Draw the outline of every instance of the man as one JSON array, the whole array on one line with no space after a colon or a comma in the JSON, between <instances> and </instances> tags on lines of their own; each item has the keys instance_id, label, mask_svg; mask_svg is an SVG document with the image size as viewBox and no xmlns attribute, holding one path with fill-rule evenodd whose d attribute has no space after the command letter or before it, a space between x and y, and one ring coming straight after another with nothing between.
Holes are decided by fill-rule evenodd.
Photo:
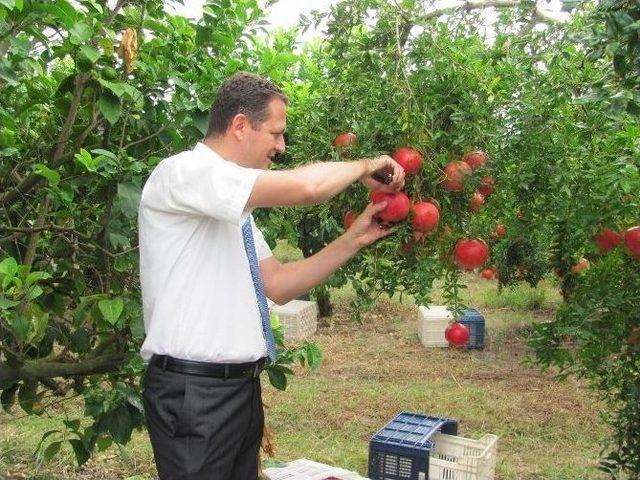
<instances>
[{"instance_id":1,"label":"man","mask_svg":"<svg viewBox=\"0 0 640 480\"><path fill-rule=\"evenodd\" d=\"M140 263L146 337L141 354L149 362L144 395L148 427L160 480L250 480L257 478L257 464L263 429L263 415L259 375L267 357L275 356L265 296L281 305L321 283L362 248L391 233L379 227L374 217L385 205L369 205L347 232L312 257L285 265L275 259L252 219L251 210L261 207L311 205L330 199L358 179L371 187L398 191L404 184L404 171L388 156L358 161L317 163L290 170L273 171L267 170L277 153L284 153L287 98L272 82L253 74L238 73L223 83L212 106L208 136L192 150L166 158L154 169L143 190L139 212ZM391 183L385 186L372 179L373 173L384 170L393 171Z\"/></svg>"}]
</instances>

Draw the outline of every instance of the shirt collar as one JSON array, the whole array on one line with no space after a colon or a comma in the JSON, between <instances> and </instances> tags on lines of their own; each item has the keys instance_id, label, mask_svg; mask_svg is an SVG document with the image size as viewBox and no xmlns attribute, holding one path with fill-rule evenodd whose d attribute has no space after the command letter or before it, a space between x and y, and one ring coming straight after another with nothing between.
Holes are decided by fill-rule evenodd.
<instances>
[{"instance_id":1,"label":"shirt collar","mask_svg":"<svg viewBox=\"0 0 640 480\"><path fill-rule=\"evenodd\" d=\"M202 142L198 142L194 147L193 152L204 156L211 159L218 160L226 160L212 149L206 145Z\"/></svg>"}]
</instances>

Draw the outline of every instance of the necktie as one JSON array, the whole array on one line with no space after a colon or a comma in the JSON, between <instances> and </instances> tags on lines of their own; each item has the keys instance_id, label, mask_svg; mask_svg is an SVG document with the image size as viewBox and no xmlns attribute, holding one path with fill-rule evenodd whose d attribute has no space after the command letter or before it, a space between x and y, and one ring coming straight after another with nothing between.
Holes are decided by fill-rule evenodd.
<instances>
[{"instance_id":1,"label":"necktie","mask_svg":"<svg viewBox=\"0 0 640 480\"><path fill-rule=\"evenodd\" d=\"M274 336L271 328L267 303L259 267L254 241L251 224L251 217L249 217L242 227L242 233L251 273L262 322L262 328L267 348L268 355L272 363L275 363L277 357Z\"/></svg>"}]
</instances>

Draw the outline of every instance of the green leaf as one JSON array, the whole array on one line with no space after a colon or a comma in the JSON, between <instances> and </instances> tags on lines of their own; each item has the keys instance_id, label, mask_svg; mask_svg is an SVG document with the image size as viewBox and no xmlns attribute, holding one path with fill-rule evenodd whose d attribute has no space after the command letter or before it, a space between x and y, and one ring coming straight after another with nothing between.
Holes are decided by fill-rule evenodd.
<instances>
[{"instance_id":1,"label":"green leaf","mask_svg":"<svg viewBox=\"0 0 640 480\"><path fill-rule=\"evenodd\" d=\"M62 441L55 441L48 445L43 454L43 458L45 462L47 462L51 460L59 451L62 444Z\"/></svg>"},{"instance_id":2,"label":"green leaf","mask_svg":"<svg viewBox=\"0 0 640 480\"><path fill-rule=\"evenodd\" d=\"M90 457L90 453L82 441L77 439L70 439L69 442L73 449L77 462L79 466L83 465Z\"/></svg>"},{"instance_id":3,"label":"green leaf","mask_svg":"<svg viewBox=\"0 0 640 480\"><path fill-rule=\"evenodd\" d=\"M13 405L15 401L15 395L19 387L20 383L16 383L11 386L7 388L3 389L2 393L0 395L0 402L4 411L8 412Z\"/></svg>"},{"instance_id":4,"label":"green leaf","mask_svg":"<svg viewBox=\"0 0 640 480\"><path fill-rule=\"evenodd\" d=\"M267 369L268 377L271 384L276 388L283 391L286 390L287 384L287 378L284 372L275 366L274 366Z\"/></svg>"},{"instance_id":5,"label":"green leaf","mask_svg":"<svg viewBox=\"0 0 640 480\"><path fill-rule=\"evenodd\" d=\"M322 356L321 350L319 348L317 344L313 343L306 342L304 346L309 367L313 370L317 369L320 364Z\"/></svg>"},{"instance_id":6,"label":"green leaf","mask_svg":"<svg viewBox=\"0 0 640 480\"><path fill-rule=\"evenodd\" d=\"M98 451L103 451L110 447L113 443L113 441L110 437L102 436L97 438L96 444Z\"/></svg>"},{"instance_id":7,"label":"green leaf","mask_svg":"<svg viewBox=\"0 0 640 480\"><path fill-rule=\"evenodd\" d=\"M84 45L80 47L80 51L92 64L96 63L99 58L100 58L101 54L96 48L86 45Z\"/></svg>"},{"instance_id":8,"label":"green leaf","mask_svg":"<svg viewBox=\"0 0 640 480\"><path fill-rule=\"evenodd\" d=\"M192 123L198 130L203 136L207 134L209 121L209 117L208 112L204 112L196 110L193 114L192 119Z\"/></svg>"},{"instance_id":9,"label":"green leaf","mask_svg":"<svg viewBox=\"0 0 640 480\"><path fill-rule=\"evenodd\" d=\"M45 178L49 181L49 184L53 186L57 186L60 180L60 174L56 171L51 169L47 166L43 164L34 164L34 172L39 175Z\"/></svg>"},{"instance_id":10,"label":"green leaf","mask_svg":"<svg viewBox=\"0 0 640 480\"><path fill-rule=\"evenodd\" d=\"M120 207L123 213L128 217L132 219L137 217L138 208L141 196L141 188L136 184L132 182L126 183L119 183L117 187L117 191Z\"/></svg>"},{"instance_id":11,"label":"green leaf","mask_svg":"<svg viewBox=\"0 0 640 480\"><path fill-rule=\"evenodd\" d=\"M44 2L31 2L31 9L35 12L48 13L62 22L66 28L71 28L78 19L78 12L65 0L56 0L52 2L48 1Z\"/></svg>"},{"instance_id":12,"label":"green leaf","mask_svg":"<svg viewBox=\"0 0 640 480\"><path fill-rule=\"evenodd\" d=\"M119 98L112 93L107 91L103 91L100 95L98 102L98 107L100 112L111 125L114 125L119 119L121 115L121 106Z\"/></svg>"},{"instance_id":13,"label":"green leaf","mask_svg":"<svg viewBox=\"0 0 640 480\"><path fill-rule=\"evenodd\" d=\"M98 307L103 317L107 322L113 326L115 326L122 313L124 305L122 298L116 298L111 300L103 300L98 302Z\"/></svg>"},{"instance_id":14,"label":"green leaf","mask_svg":"<svg viewBox=\"0 0 640 480\"><path fill-rule=\"evenodd\" d=\"M43 271L34 271L36 272L31 272L27 277L25 283L26 286L30 286L41 280L47 279L51 278L51 274L47 272Z\"/></svg>"},{"instance_id":15,"label":"green leaf","mask_svg":"<svg viewBox=\"0 0 640 480\"><path fill-rule=\"evenodd\" d=\"M0 295L0 310L4 310L15 307L15 306L19 305L19 303L21 302L8 299L3 296Z\"/></svg>"},{"instance_id":16,"label":"green leaf","mask_svg":"<svg viewBox=\"0 0 640 480\"><path fill-rule=\"evenodd\" d=\"M103 79L98 79L99 83L118 97L121 97L126 94L133 96L135 92L135 89L129 85L123 82L113 82Z\"/></svg>"},{"instance_id":17,"label":"green leaf","mask_svg":"<svg viewBox=\"0 0 640 480\"><path fill-rule=\"evenodd\" d=\"M93 32L90 26L83 22L76 22L69 30L70 35L69 39L71 43L75 45L79 45L86 42L91 39Z\"/></svg>"},{"instance_id":18,"label":"green leaf","mask_svg":"<svg viewBox=\"0 0 640 480\"><path fill-rule=\"evenodd\" d=\"M98 161L92 157L92 155L85 149L81 148L79 153L75 154L74 158L78 161L78 163L84 166L88 172L97 172Z\"/></svg>"},{"instance_id":19,"label":"green leaf","mask_svg":"<svg viewBox=\"0 0 640 480\"><path fill-rule=\"evenodd\" d=\"M6 275L11 277L15 276L18 270L18 266L16 260L12 257L6 257L0 264L0 274Z\"/></svg>"},{"instance_id":20,"label":"green leaf","mask_svg":"<svg viewBox=\"0 0 640 480\"><path fill-rule=\"evenodd\" d=\"M11 319L10 324L13 331L17 339L21 342L25 342L27 339L31 324L28 318L24 314L15 313Z\"/></svg>"},{"instance_id":21,"label":"green leaf","mask_svg":"<svg viewBox=\"0 0 640 480\"><path fill-rule=\"evenodd\" d=\"M132 432L133 426L128 408L124 405L119 405L115 410L111 411L107 419L107 429L116 442L123 445L129 441Z\"/></svg>"},{"instance_id":22,"label":"green leaf","mask_svg":"<svg viewBox=\"0 0 640 480\"><path fill-rule=\"evenodd\" d=\"M37 399L36 396L37 385L37 381L33 380L26 380L20 387L18 393L18 401L22 409L27 413L32 413L33 406Z\"/></svg>"}]
</instances>

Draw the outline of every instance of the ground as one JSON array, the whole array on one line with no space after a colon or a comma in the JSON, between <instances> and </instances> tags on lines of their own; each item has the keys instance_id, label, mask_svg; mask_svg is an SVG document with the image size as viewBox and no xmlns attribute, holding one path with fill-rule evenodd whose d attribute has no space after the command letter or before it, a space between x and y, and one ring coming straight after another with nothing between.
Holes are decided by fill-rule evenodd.
<instances>
[{"instance_id":1,"label":"ground","mask_svg":"<svg viewBox=\"0 0 640 480\"><path fill-rule=\"evenodd\" d=\"M421 412L456 418L460 423L459 434L473 439L490 432L499 436L496 479L604 479L595 466L609 431L600 418L601 405L596 396L585 384L572 379L561 381L551 372L544 372L527 361L530 354L525 342L532 323L551 320L559 301L555 286L549 281L535 289L521 287L498 294L494 283L468 276L469 288L464 294L466 303L479 309L486 319L487 343L485 350L425 349L417 338L417 309L411 299L381 299L374 310L365 315L362 325L349 320L349 303L352 293L347 289L335 294L336 314L312 338L323 351L323 361L318 371L310 372L299 366L285 393L265 386L264 397L268 426L274 434L276 459L286 461L303 457L357 471L366 475L369 439L373 433L401 411ZM78 401L71 400L60 404L43 417L25 418L16 408L8 414L0 413L2 448L0 471L15 479L58 480L156 478L146 432L136 432L130 445L99 453L80 469L73 466L71 452L67 451L49 463L40 462L33 454L41 435L60 424L65 415L73 416L81 406ZM436 290L433 303L442 302Z\"/></svg>"}]
</instances>

